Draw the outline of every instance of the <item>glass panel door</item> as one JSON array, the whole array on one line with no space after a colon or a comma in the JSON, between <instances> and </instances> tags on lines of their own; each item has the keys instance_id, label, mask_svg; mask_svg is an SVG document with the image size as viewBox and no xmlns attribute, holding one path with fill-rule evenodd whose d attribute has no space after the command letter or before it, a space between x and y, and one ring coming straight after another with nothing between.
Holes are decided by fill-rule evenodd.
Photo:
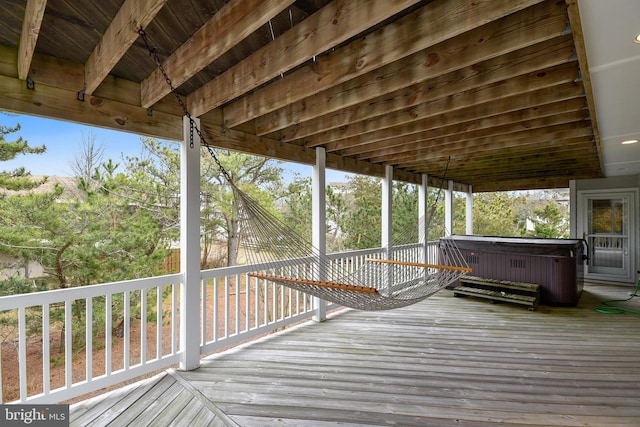
<instances>
[{"instance_id":1,"label":"glass panel door","mask_svg":"<svg viewBox=\"0 0 640 427\"><path fill-rule=\"evenodd\" d=\"M590 250L590 259L587 269L587 274L599 274L622 277L630 277L630 206L630 197L622 195L594 196L586 197L586 214L585 234Z\"/></svg>"}]
</instances>

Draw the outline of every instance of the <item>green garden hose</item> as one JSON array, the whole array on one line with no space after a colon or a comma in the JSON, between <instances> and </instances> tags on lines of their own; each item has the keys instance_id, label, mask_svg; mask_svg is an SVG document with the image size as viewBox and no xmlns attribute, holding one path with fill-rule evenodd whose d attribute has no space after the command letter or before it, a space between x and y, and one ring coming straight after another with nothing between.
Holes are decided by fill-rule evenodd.
<instances>
[{"instance_id":1,"label":"green garden hose","mask_svg":"<svg viewBox=\"0 0 640 427\"><path fill-rule=\"evenodd\" d=\"M627 299L620 299L604 300L600 302L604 305L595 308L596 312L607 314L623 314L625 313L640 314L640 311L616 305L612 303L625 302L629 301L636 297L640 296L638 293L640 289L640 280L638 280L634 290Z\"/></svg>"}]
</instances>

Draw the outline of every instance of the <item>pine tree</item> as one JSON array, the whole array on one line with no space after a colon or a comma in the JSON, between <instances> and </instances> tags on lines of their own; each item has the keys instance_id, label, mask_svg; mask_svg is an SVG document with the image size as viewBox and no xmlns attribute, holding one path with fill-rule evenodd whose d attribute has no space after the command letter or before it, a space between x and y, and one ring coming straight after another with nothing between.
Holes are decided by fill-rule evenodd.
<instances>
[{"instance_id":1,"label":"pine tree","mask_svg":"<svg viewBox=\"0 0 640 427\"><path fill-rule=\"evenodd\" d=\"M43 154L47 148L43 145L39 147L31 147L21 136L13 141L7 141L6 137L21 130L18 123L15 127L0 126L0 162L12 160L16 158L19 154ZM12 171L0 171L0 189L16 191L33 189L44 183L46 179L35 180L23 166Z\"/></svg>"}]
</instances>

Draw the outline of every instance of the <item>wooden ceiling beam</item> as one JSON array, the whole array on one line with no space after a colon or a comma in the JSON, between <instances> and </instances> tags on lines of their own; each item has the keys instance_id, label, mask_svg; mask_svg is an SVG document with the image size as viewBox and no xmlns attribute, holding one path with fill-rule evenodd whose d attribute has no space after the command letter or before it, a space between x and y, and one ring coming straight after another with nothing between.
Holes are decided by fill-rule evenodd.
<instances>
[{"instance_id":1,"label":"wooden ceiling beam","mask_svg":"<svg viewBox=\"0 0 640 427\"><path fill-rule=\"evenodd\" d=\"M227 3L188 40L161 64L170 77L174 87L178 87L205 67L212 63L252 33L267 23L280 12L290 6L295 0L234 0ZM143 107L150 107L169 93L170 89L162 72L157 68L141 83L141 101Z\"/></svg>"},{"instance_id":2,"label":"wooden ceiling beam","mask_svg":"<svg viewBox=\"0 0 640 427\"><path fill-rule=\"evenodd\" d=\"M433 156L454 156L468 152L477 152L481 150L485 152L498 151L510 147L544 143L544 142L576 137L587 137L591 135L591 121L585 120L580 122L551 126L547 128L516 132L508 134L463 141L457 141L449 143L445 141L416 141L412 148L395 155L369 159L373 163L384 162L388 164L396 164L401 163L409 169L418 158Z\"/></svg>"},{"instance_id":3,"label":"wooden ceiling beam","mask_svg":"<svg viewBox=\"0 0 640 427\"><path fill-rule=\"evenodd\" d=\"M393 113L363 122L356 123L345 130L340 129L325 133L329 141L333 141L326 144L325 148L330 152L351 148L367 140L355 138L352 143L351 138L367 133L410 122L409 119L418 120L434 119L434 123L430 127L466 122L478 119L560 101L574 99L583 95L582 87L576 83L571 82L537 90L529 93L514 94L500 98L493 97L485 98L490 101L477 103L471 102L473 98L466 98L462 95L459 102L453 102L451 98L437 100L431 103L423 104L407 110ZM356 135L340 138L344 135L352 133Z\"/></svg>"},{"instance_id":4,"label":"wooden ceiling beam","mask_svg":"<svg viewBox=\"0 0 640 427\"><path fill-rule=\"evenodd\" d=\"M536 157L548 154L552 156L557 153L572 152L577 149L582 155L592 150L592 138L587 136L548 141L539 144L543 149L539 150L537 145L527 145L510 147L484 154L480 152L468 152L453 156L441 155L432 155L413 161L409 169L415 172L425 172L432 168L444 171L450 157L449 170L457 175L465 174L465 168L481 169L505 162L515 168L519 166L519 160L527 156Z\"/></svg>"},{"instance_id":5,"label":"wooden ceiling beam","mask_svg":"<svg viewBox=\"0 0 640 427\"><path fill-rule=\"evenodd\" d=\"M84 90L85 94L91 95L133 44L139 37L138 30L147 26L155 17L167 0L126 0L101 38L85 64L85 75Z\"/></svg>"},{"instance_id":6,"label":"wooden ceiling beam","mask_svg":"<svg viewBox=\"0 0 640 427\"><path fill-rule=\"evenodd\" d=\"M416 135L424 129L429 129L433 138L440 138L452 135L477 131L488 131L493 127L499 127L507 125L528 126L530 121L547 119L557 115L563 115L569 113L574 113L584 118L589 114L583 107L584 103L584 98L575 98L567 101L561 101L543 105L536 105L521 110L511 111L479 118L464 122L453 121L453 125L446 125L446 117L441 120L435 120L436 124L416 122L416 131L411 133ZM393 136L388 136L387 140L369 144L360 144L356 146L339 150L341 155L360 156L368 152L396 147ZM478 109L478 116L482 116L482 110Z\"/></svg>"},{"instance_id":7,"label":"wooden ceiling beam","mask_svg":"<svg viewBox=\"0 0 640 427\"><path fill-rule=\"evenodd\" d=\"M301 100L329 88L420 51L489 22L493 21L539 2L523 0L495 0L491 2L479 2L471 0L436 0L400 19L389 24L383 28L341 47L312 63L224 107L225 121L232 127L283 107L289 103Z\"/></svg>"},{"instance_id":8,"label":"wooden ceiling beam","mask_svg":"<svg viewBox=\"0 0 640 427\"><path fill-rule=\"evenodd\" d=\"M235 99L326 51L411 6L419 0L397 0L392 2L387 0L352 0L344 2L338 1L332 2L275 40L192 93L187 97L189 110L193 116L199 116L214 108L222 105ZM239 123L234 123L231 128Z\"/></svg>"},{"instance_id":9,"label":"wooden ceiling beam","mask_svg":"<svg viewBox=\"0 0 640 427\"><path fill-rule=\"evenodd\" d=\"M350 106L330 114L322 114L315 118L290 125L282 131L284 140L306 139L307 146L318 146L327 141L311 141L307 139L313 135L361 121L428 102L515 76L529 73L569 62L573 51L573 44L570 36L562 36L482 62L471 65L437 77L428 79L394 92L386 92L362 103ZM407 70L411 69L411 64L404 59L393 64L400 64ZM346 92L335 96L344 97L350 95ZM511 37L504 41L510 43ZM422 74L417 69L416 74ZM471 55L476 54L473 49ZM259 125L255 128L259 132Z\"/></svg>"},{"instance_id":10,"label":"wooden ceiling beam","mask_svg":"<svg viewBox=\"0 0 640 427\"><path fill-rule=\"evenodd\" d=\"M593 168L592 162L575 165L576 159L567 158L562 160L554 162L543 167L532 165L523 164L521 168L504 168L499 170L495 169L486 169L479 173L466 176L462 175L458 176L452 174L456 179L465 182L466 180L497 181L510 178L514 176L518 176L529 179L542 178L548 176L566 176L567 170L578 171L587 171Z\"/></svg>"},{"instance_id":11,"label":"wooden ceiling beam","mask_svg":"<svg viewBox=\"0 0 640 427\"><path fill-rule=\"evenodd\" d=\"M484 129L455 133L449 133L445 135L438 135L441 129L434 129L433 132L427 131L419 132L410 136L389 139L389 143L385 147L385 141L381 141L369 150L356 154L359 160L380 159L390 156L402 155L410 147L412 141L422 144L426 144L430 141L434 144L447 144L493 137L494 138L516 134L523 131L532 131L558 125L582 121L588 118L588 110L579 110L561 114L557 114L501 125L496 125ZM352 155L341 152L340 155Z\"/></svg>"},{"instance_id":12,"label":"wooden ceiling beam","mask_svg":"<svg viewBox=\"0 0 640 427\"><path fill-rule=\"evenodd\" d=\"M450 173L454 176L459 176L470 171L488 170L505 172L511 170L525 168L551 168L554 163L564 161L569 159L578 163L584 163L593 159L593 154L587 147L592 146L591 141L586 140L578 143L568 144L572 149L564 148L543 153L528 152L510 156L506 156L498 161L494 160L474 160L467 162L462 162L456 157L453 162L453 166L450 166Z\"/></svg>"},{"instance_id":13,"label":"wooden ceiling beam","mask_svg":"<svg viewBox=\"0 0 640 427\"><path fill-rule=\"evenodd\" d=\"M494 103L499 103L504 106L504 110L500 114L504 115L522 110L515 110L510 104L499 101L507 98L521 95L528 96L533 92L544 89L550 89L562 84L571 82L579 75L576 67L565 67L559 70L551 70L542 77L542 73L536 73L532 76L523 76L513 79L496 83L464 93L460 93L447 99L447 108L441 109L437 115L396 125L392 124L382 129L355 136L348 139L348 144L342 144L339 140L326 145L327 151L333 151L336 146L341 146L340 150L343 155L351 155L375 149L376 145L384 147L390 147L387 143L378 144L379 141L383 141L404 136L410 137L414 134L422 132L440 132L445 135L453 129L456 133L460 126L454 126L460 123L456 118L463 119L462 123L466 123L497 115L487 116L488 110L481 108L475 108L479 99L487 99L492 100L481 104ZM504 122L507 116L496 120ZM528 104L528 108L540 104ZM467 114L458 114L462 110ZM495 126L497 122L493 121L491 125ZM518 93L519 89L524 92Z\"/></svg>"},{"instance_id":14,"label":"wooden ceiling beam","mask_svg":"<svg viewBox=\"0 0 640 427\"><path fill-rule=\"evenodd\" d=\"M38 38L42 21L44 16L47 0L27 0L25 8L25 14L22 27L18 51L18 60L17 65L18 77L21 81L27 79Z\"/></svg>"},{"instance_id":15,"label":"wooden ceiling beam","mask_svg":"<svg viewBox=\"0 0 640 427\"><path fill-rule=\"evenodd\" d=\"M594 136L600 167L600 171L604 171L604 161L602 153L602 149L596 110L596 106L592 88L591 75L587 58L586 47L584 41L584 36L578 4L578 0L566 0L568 17L573 35L576 53L582 74L588 106L592 116Z\"/></svg>"},{"instance_id":16,"label":"wooden ceiling beam","mask_svg":"<svg viewBox=\"0 0 640 427\"><path fill-rule=\"evenodd\" d=\"M444 41L424 50L323 91L256 118L256 133L266 134L356 105L366 103L382 94L389 94L429 80L429 95L432 99L439 95L430 93L449 89L455 91L457 86L463 85L468 88L475 84L489 84L492 78L504 78L504 71L499 68L489 68L485 77L474 65L547 41L561 35L566 29L566 19L563 8L553 6L556 14L550 16L548 7L534 7L535 13L529 10L510 15ZM451 78L448 74L455 71L465 75L458 81L452 79L445 83L442 77ZM521 63L513 62L506 67L515 70ZM567 61L571 56L570 51L566 56ZM559 58L556 51L555 60ZM532 67L532 61L527 66Z\"/></svg>"},{"instance_id":17,"label":"wooden ceiling beam","mask_svg":"<svg viewBox=\"0 0 640 427\"><path fill-rule=\"evenodd\" d=\"M512 162L517 158L524 156L540 157L556 153L573 152L575 149L583 154L587 151L593 151L593 138L588 136L579 136L581 137L568 138L560 140L552 140L543 142L536 146L528 145L514 146L505 148L498 151L491 151L484 153L475 153L471 152L457 155L452 158L451 168L458 168L474 164L480 164L485 163L486 167L504 160L507 162ZM543 147L542 151L537 149L538 146ZM447 157L443 156L440 158L444 159Z\"/></svg>"},{"instance_id":18,"label":"wooden ceiling beam","mask_svg":"<svg viewBox=\"0 0 640 427\"><path fill-rule=\"evenodd\" d=\"M283 142L270 138L258 136L221 126L209 121L203 121L201 127L206 140L211 146L287 161L311 165L315 164L315 150ZM333 154L326 154L326 167L352 173L381 177L385 177L385 170L384 165L360 162L352 158L347 158ZM394 179L417 184L421 182L420 175L405 170L394 170Z\"/></svg>"},{"instance_id":19,"label":"wooden ceiling beam","mask_svg":"<svg viewBox=\"0 0 640 427\"><path fill-rule=\"evenodd\" d=\"M91 96L86 96L84 101L78 101L77 92L37 83L36 90L27 90L23 81L0 75L0 110L12 111L44 117L68 121L167 139L182 140L183 136L181 116L155 111L153 115L149 116L144 108L103 98Z\"/></svg>"}]
</instances>

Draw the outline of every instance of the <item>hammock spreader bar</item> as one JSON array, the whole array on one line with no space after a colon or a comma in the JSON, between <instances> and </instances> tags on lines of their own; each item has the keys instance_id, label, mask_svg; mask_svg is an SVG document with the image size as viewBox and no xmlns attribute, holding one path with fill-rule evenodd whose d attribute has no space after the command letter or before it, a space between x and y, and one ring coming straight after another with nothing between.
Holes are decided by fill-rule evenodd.
<instances>
[{"instance_id":1,"label":"hammock spreader bar","mask_svg":"<svg viewBox=\"0 0 640 427\"><path fill-rule=\"evenodd\" d=\"M373 262L384 263L400 265L418 267L430 268L447 270L467 272L468 274L474 270L472 268L446 265L435 264L421 263L401 261L390 260L384 259L378 259L370 258L366 261Z\"/></svg>"}]
</instances>

